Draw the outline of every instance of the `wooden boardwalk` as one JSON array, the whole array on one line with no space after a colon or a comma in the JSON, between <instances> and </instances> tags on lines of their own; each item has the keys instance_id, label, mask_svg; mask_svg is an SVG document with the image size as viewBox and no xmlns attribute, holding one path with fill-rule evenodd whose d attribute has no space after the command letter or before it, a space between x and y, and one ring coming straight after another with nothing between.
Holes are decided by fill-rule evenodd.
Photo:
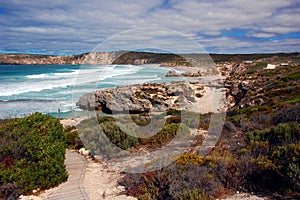
<instances>
[{"instance_id":1,"label":"wooden boardwalk","mask_svg":"<svg viewBox=\"0 0 300 200\"><path fill-rule=\"evenodd\" d=\"M89 200L89 198L84 188L83 182L86 170L87 165L86 161L82 156L75 152L68 150L66 152L66 161L65 159L66 168L68 172L69 176L67 182L66 182L62 184L54 191L49 195L48 195L46 199L51 200Z\"/></svg>"}]
</instances>

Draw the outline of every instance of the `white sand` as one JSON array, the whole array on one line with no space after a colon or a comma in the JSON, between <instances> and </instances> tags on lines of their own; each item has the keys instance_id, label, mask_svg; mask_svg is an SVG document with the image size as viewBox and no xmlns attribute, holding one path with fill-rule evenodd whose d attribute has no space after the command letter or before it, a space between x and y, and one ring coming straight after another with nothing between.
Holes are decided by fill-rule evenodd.
<instances>
[{"instance_id":1,"label":"white sand","mask_svg":"<svg viewBox=\"0 0 300 200\"><path fill-rule=\"evenodd\" d=\"M88 118L87 116L80 116L82 117L71 118L61 119L60 122L63 126L64 127L70 126L71 127L75 127L82 121Z\"/></svg>"},{"instance_id":2,"label":"white sand","mask_svg":"<svg viewBox=\"0 0 300 200\"><path fill-rule=\"evenodd\" d=\"M91 200L109 199L120 200L133 200L137 198L135 198L124 195L125 193L125 188L122 186L118 185L118 180L124 175L122 175L118 172L112 170L108 168L105 164L101 163L96 163L90 160L88 160L88 164L85 176L84 182L85 189Z\"/></svg>"}]
</instances>

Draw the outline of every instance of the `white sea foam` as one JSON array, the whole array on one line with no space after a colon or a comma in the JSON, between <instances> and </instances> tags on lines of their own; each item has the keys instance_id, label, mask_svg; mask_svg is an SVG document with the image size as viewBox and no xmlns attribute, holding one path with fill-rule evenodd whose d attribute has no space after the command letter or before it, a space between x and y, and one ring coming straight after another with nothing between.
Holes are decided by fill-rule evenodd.
<instances>
[{"instance_id":1,"label":"white sea foam","mask_svg":"<svg viewBox=\"0 0 300 200\"><path fill-rule=\"evenodd\" d=\"M70 76L77 75L78 74L80 70L74 70L70 72L56 73L52 73L55 75L53 76L59 77Z\"/></svg>"},{"instance_id":2,"label":"white sea foam","mask_svg":"<svg viewBox=\"0 0 300 200\"><path fill-rule=\"evenodd\" d=\"M52 73L50 73L46 74L48 73L37 74L27 75L26 78L31 79L57 79L68 76L73 76L78 74L80 70L73 70L69 72Z\"/></svg>"},{"instance_id":3,"label":"white sea foam","mask_svg":"<svg viewBox=\"0 0 300 200\"><path fill-rule=\"evenodd\" d=\"M31 75L27 75L26 78L31 79L38 79L45 78L49 77L49 74L35 74Z\"/></svg>"},{"instance_id":4,"label":"white sea foam","mask_svg":"<svg viewBox=\"0 0 300 200\"><path fill-rule=\"evenodd\" d=\"M0 96L6 96L17 95L30 92L39 92L45 90L50 90L56 88L64 88L72 86L76 86L92 84L96 85L100 81L117 76L135 73L142 69L144 67L136 66L124 66L118 67L115 65L109 65L105 66L97 67L93 66L89 68L87 67L80 68L79 70L74 70L67 73L66 72L60 73L38 74L25 76L30 80L24 82L12 83L4 84L0 85Z\"/></svg>"}]
</instances>

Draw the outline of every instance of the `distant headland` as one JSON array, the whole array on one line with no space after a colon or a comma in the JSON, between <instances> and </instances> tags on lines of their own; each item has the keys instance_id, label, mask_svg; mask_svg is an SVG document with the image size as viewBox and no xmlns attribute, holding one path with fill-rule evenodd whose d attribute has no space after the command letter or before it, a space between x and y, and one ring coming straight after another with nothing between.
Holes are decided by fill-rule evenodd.
<instances>
[{"instance_id":1,"label":"distant headland","mask_svg":"<svg viewBox=\"0 0 300 200\"><path fill-rule=\"evenodd\" d=\"M249 61L276 56L279 57L299 56L299 53L279 53L257 54L182 54L160 53L141 52L127 51L117 51L113 52L98 52L84 53L76 55L61 56L57 55L24 54L0 54L0 65L17 64L23 65L30 64L138 64L136 65L145 64L160 64L169 66L190 65L184 57L205 58L211 58L215 63L229 61L234 61L236 62Z\"/></svg>"}]
</instances>

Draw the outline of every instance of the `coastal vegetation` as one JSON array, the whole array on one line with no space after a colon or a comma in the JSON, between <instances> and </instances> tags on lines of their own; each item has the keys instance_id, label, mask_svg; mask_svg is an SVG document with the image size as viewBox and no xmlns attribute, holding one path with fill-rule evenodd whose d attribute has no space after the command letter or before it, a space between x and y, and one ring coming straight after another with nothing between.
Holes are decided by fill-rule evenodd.
<instances>
[{"instance_id":1,"label":"coastal vegetation","mask_svg":"<svg viewBox=\"0 0 300 200\"><path fill-rule=\"evenodd\" d=\"M299 116L300 104L286 104L276 108L265 106L250 107L229 112L220 138L217 144L208 155L203 157L196 153L186 153L177 158L174 163L160 170L138 174L126 173L125 177L118 182L125 186L128 195L135 196L141 199L211 199L222 198L236 191L262 194L271 196L273 198L281 199L287 196L291 198L298 198L300 190L300 170L299 165L300 145L299 140L300 120ZM109 116L102 116L97 119L99 123L91 124L90 120L83 121L80 126L95 125L103 129L103 136L108 137L111 142L122 149L132 150L144 147L152 147L164 144L174 136L182 122L179 116L185 111L171 110L164 115L170 119L155 137L151 137L146 139L134 137L127 134L116 125L116 119ZM208 116L195 113L188 113L191 117L200 119L199 127L202 129ZM97 144L97 148L106 146ZM107 150L107 155L111 155L111 151ZM102 156L105 149L101 149ZM202 144L201 138L198 144ZM96 149L90 145L90 149Z\"/></svg>"},{"instance_id":2,"label":"coastal vegetation","mask_svg":"<svg viewBox=\"0 0 300 200\"><path fill-rule=\"evenodd\" d=\"M85 146L89 149L95 154L103 154L108 157L115 156L121 156L119 151L114 151L111 143L121 149L130 151L138 149L142 147L148 148L149 150L158 147L160 147L167 143L175 137L177 133L180 134L189 134L190 132L188 126L176 118L176 120L166 120L166 122L161 128L157 129L155 127L160 127L161 123L160 124L161 119L160 116L153 117L151 126L146 128L149 130L153 129L158 132L150 137L140 134L145 134L145 132L142 132L138 129L134 130L132 126L132 117L135 121L135 123L142 127L146 125L145 118L140 116L134 113L129 120L127 116L123 116L118 119L112 117L106 116L101 116L97 118L97 122L95 119L88 119L81 122L78 126L79 134L80 138L84 141ZM129 135L127 130L131 130ZM123 125L120 128L120 123ZM167 119L171 119L170 117Z\"/></svg>"},{"instance_id":3,"label":"coastal vegetation","mask_svg":"<svg viewBox=\"0 0 300 200\"><path fill-rule=\"evenodd\" d=\"M67 180L68 176L64 163L66 146L66 139L64 133L63 128L58 119L50 116L43 115L39 113L36 113L21 119L1 120L0 127L0 199L15 199L21 194L27 194L37 189L44 190L58 185Z\"/></svg>"},{"instance_id":4,"label":"coastal vegetation","mask_svg":"<svg viewBox=\"0 0 300 200\"><path fill-rule=\"evenodd\" d=\"M222 74L228 74L224 82L228 104L224 125L216 145L210 148L207 155L200 155L199 148L205 138L205 134L195 136L189 149L168 166L158 170L139 174L135 173L127 173L118 182L126 188L126 194L145 200L150 199L212 199L223 198L230 194L238 192L245 192L265 195L275 199L300 199L300 114L300 77L299 54L291 54L286 58L287 54L277 54L276 58L264 58L269 55L214 55L213 59L217 60ZM151 151L164 146L180 133L190 135L192 130L207 132L210 125L210 119L213 113L204 114L195 112L188 112L178 106L166 106L165 100L176 97L178 105L187 105L201 97L190 95L193 88L183 86L173 89L174 83L169 85L149 84L140 85L138 90L125 90L121 88L98 91L98 96L102 96L102 110L107 112L94 118L83 120L76 129L68 127L64 130L57 119L37 113L24 118L0 120L0 194L0 198L12 195L16 197L22 193L30 193L34 188L46 189L54 186L68 179L64 164L64 155L66 146L77 150L85 146L94 155L101 155L108 159L122 157L121 149L133 152L141 150ZM111 98L115 91L116 97L124 96L115 99L115 106L125 102L135 109L126 114L118 110L113 110L111 102L103 109L103 105ZM277 63L291 61L288 66L277 65L276 69L269 70L264 68L271 62ZM157 112L153 115L149 115L149 104L156 106ZM127 59L128 63L133 62L129 53L117 61L122 62ZM140 59L144 54L132 53ZM141 131L135 130L132 123L139 127ZM242 60L250 60L250 63L241 63ZM126 101L125 97L131 95L131 99ZM260 59L253 63L251 59ZM186 98L179 98L182 93ZM95 104L88 104L87 109Z\"/></svg>"},{"instance_id":5,"label":"coastal vegetation","mask_svg":"<svg viewBox=\"0 0 300 200\"><path fill-rule=\"evenodd\" d=\"M281 199L285 197L294 198L299 198L300 188L300 170L299 165L300 151L299 132L300 128L299 117L297 118L291 114L290 118L282 118L284 108L280 108L267 115L255 111L248 115L246 124L236 124L236 122L227 121L224 127L219 141L209 154L203 157L198 154L193 154L187 153L182 155L172 164L160 170L141 174L128 174L119 182L126 187L128 195L136 196L140 199L211 199L222 198L236 191L262 194L271 196L274 198ZM289 108L290 110L299 109L299 103ZM271 120L268 124L262 117L263 116ZM260 115L262 121L257 121L256 115Z\"/></svg>"},{"instance_id":6,"label":"coastal vegetation","mask_svg":"<svg viewBox=\"0 0 300 200\"><path fill-rule=\"evenodd\" d=\"M172 164L160 170L138 174L128 174L119 182L126 187L128 195L136 196L140 199L211 199L223 198L230 194L237 192L244 192L260 194L275 199L300 199L300 193L300 134L300 124L299 79L300 69L299 65L278 67L273 70L265 70L266 64L273 59L266 59L256 63L242 66L235 65L225 81L225 86L228 90L227 97L232 96L234 100L231 107L226 111L226 120L220 137L217 143L206 156L201 156L197 153L187 152L181 156ZM172 110L167 112L174 117L180 116L182 111ZM208 127L206 120L200 120L199 128ZM206 119L203 115L200 119ZM279 59L274 58L275 62Z\"/></svg>"}]
</instances>

